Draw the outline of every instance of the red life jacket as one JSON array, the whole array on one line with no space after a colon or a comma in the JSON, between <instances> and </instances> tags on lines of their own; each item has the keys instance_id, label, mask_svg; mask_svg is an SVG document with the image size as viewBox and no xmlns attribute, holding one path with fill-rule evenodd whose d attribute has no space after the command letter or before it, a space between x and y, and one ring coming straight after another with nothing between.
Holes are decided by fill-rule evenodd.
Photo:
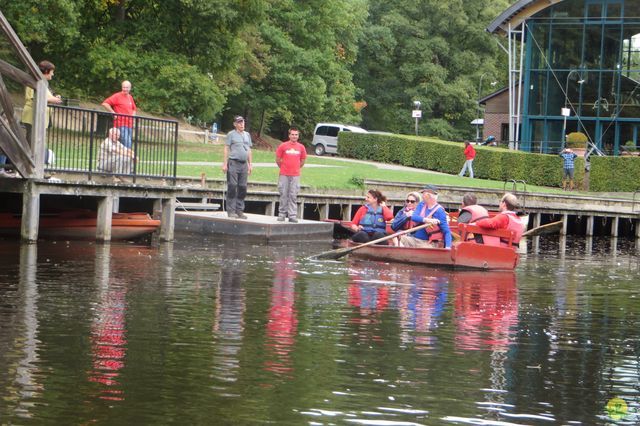
<instances>
[{"instance_id":1,"label":"red life jacket","mask_svg":"<svg viewBox=\"0 0 640 426\"><path fill-rule=\"evenodd\" d=\"M469 205L471 206L466 206L461 209L461 211L465 211L471 214L471 218L468 223L476 222L477 220L489 217L488 210L483 207L479 205Z\"/></svg>"},{"instance_id":2,"label":"red life jacket","mask_svg":"<svg viewBox=\"0 0 640 426\"><path fill-rule=\"evenodd\" d=\"M498 214L508 215L507 216L509 220L508 225L506 229L513 232L514 237L512 241L512 246L518 247L522 235L524 231L523 229L523 225L521 220L514 211L505 211ZM485 245L496 246L510 247L507 239L491 236L483 235L483 240Z\"/></svg>"},{"instance_id":3,"label":"red life jacket","mask_svg":"<svg viewBox=\"0 0 640 426\"><path fill-rule=\"evenodd\" d=\"M443 241L444 239L443 235L438 224L433 226L426 229L425 230L428 236L428 241ZM426 216L424 216L428 207L425 202L421 211L420 215L428 219L432 217L434 213L440 209L444 209L443 207L436 203L430 213Z\"/></svg>"}]
</instances>

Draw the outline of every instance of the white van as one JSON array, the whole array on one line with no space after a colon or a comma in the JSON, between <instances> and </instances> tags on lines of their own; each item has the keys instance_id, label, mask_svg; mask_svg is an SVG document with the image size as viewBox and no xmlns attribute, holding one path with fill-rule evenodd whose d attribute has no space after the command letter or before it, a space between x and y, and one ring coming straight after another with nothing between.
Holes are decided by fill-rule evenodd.
<instances>
[{"instance_id":1,"label":"white van","mask_svg":"<svg viewBox=\"0 0 640 426\"><path fill-rule=\"evenodd\" d=\"M347 131L359 133L367 133L366 130L356 126L331 123L318 123L315 128L312 143L315 154L320 156L326 153L334 154L337 153L338 135L339 131Z\"/></svg>"}]
</instances>

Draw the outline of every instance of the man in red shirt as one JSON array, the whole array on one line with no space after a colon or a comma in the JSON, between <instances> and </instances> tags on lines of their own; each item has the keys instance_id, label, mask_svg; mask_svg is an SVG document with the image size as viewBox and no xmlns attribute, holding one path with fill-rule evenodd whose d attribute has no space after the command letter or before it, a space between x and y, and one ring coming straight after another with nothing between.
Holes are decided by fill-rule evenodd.
<instances>
[{"instance_id":1,"label":"man in red shirt","mask_svg":"<svg viewBox=\"0 0 640 426\"><path fill-rule=\"evenodd\" d=\"M300 185L300 172L306 160L306 148L302 144L298 142L299 136L299 130L295 127L289 128L289 140L282 143L276 150L276 162L280 170L279 175L278 188L280 196L278 221L284 221L287 216L290 222L297 223L297 196Z\"/></svg>"},{"instance_id":2,"label":"man in red shirt","mask_svg":"<svg viewBox=\"0 0 640 426\"><path fill-rule=\"evenodd\" d=\"M476 152L470 141L465 141L465 146L464 153L466 160L462 169L459 174L462 178L465 174L468 167L470 178L474 178L474 174L472 166L473 161L476 155Z\"/></svg>"},{"instance_id":3,"label":"man in red shirt","mask_svg":"<svg viewBox=\"0 0 640 426\"><path fill-rule=\"evenodd\" d=\"M122 90L112 95L103 101L102 106L108 111L112 113L117 114L112 125L120 130L120 142L128 148L132 147L132 132L134 120L133 118L136 114L136 105L132 96L130 93L132 84L128 81L123 81L121 87Z\"/></svg>"}]
</instances>

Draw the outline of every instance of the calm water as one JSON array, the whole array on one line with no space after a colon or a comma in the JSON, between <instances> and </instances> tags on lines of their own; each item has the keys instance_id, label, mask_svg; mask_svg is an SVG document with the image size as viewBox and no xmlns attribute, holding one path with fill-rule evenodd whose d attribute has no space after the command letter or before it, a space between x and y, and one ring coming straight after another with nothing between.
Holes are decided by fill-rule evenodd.
<instances>
[{"instance_id":1,"label":"calm water","mask_svg":"<svg viewBox=\"0 0 640 426\"><path fill-rule=\"evenodd\" d=\"M640 420L640 269L634 248L621 242L615 251L607 241L597 242L587 257L584 241L568 242L566 253L559 253L558 242L543 241L539 254L528 254L515 273L458 272L347 259L333 262L312 262L304 257L330 248L326 245L259 246L232 240L179 239L176 243L155 248L113 244L109 246L62 242L23 246L8 241L0 244L0 424L254 424L368 424L372 425L429 424L638 424Z\"/></svg>"}]
</instances>

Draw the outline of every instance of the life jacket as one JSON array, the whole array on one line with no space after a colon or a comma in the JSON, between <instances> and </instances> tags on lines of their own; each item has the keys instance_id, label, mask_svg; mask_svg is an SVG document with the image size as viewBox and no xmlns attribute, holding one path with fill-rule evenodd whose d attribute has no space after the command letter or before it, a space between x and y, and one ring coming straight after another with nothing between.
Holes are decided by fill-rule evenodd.
<instances>
[{"instance_id":1,"label":"life jacket","mask_svg":"<svg viewBox=\"0 0 640 426\"><path fill-rule=\"evenodd\" d=\"M509 221L506 229L513 232L514 237L512 241L512 246L518 248L521 237L523 233L523 228L521 220L514 211L505 211L500 213L508 216ZM508 239L498 237L483 235L484 245L510 247L508 243Z\"/></svg>"},{"instance_id":2,"label":"life jacket","mask_svg":"<svg viewBox=\"0 0 640 426\"><path fill-rule=\"evenodd\" d=\"M363 228L364 231L368 233L381 232L386 232L386 222L383 215L383 209L380 205L375 211L370 205L366 204L367 212L362 218L359 223Z\"/></svg>"},{"instance_id":3,"label":"life jacket","mask_svg":"<svg viewBox=\"0 0 640 426\"><path fill-rule=\"evenodd\" d=\"M467 212L471 215L471 219L467 222L471 224L478 220L489 217L489 213L486 208L476 204L477 205L472 205L466 206L461 209L461 212ZM484 236L479 234L475 235L471 233L467 235L467 240L475 240L476 242L481 244L484 243Z\"/></svg>"},{"instance_id":4,"label":"life jacket","mask_svg":"<svg viewBox=\"0 0 640 426\"><path fill-rule=\"evenodd\" d=\"M425 231L428 237L428 241L441 241L445 239L438 224L427 228L426 227ZM423 217L427 218L431 218L435 212L441 209L445 210L442 206L436 203L430 213L426 216L424 216L428 207L426 203L424 203L423 207L420 214Z\"/></svg>"},{"instance_id":5,"label":"life jacket","mask_svg":"<svg viewBox=\"0 0 640 426\"><path fill-rule=\"evenodd\" d=\"M465 211L471 214L471 218L468 223L476 222L477 220L489 217L488 210L483 207L479 205L470 205L462 208L461 211Z\"/></svg>"}]
</instances>

